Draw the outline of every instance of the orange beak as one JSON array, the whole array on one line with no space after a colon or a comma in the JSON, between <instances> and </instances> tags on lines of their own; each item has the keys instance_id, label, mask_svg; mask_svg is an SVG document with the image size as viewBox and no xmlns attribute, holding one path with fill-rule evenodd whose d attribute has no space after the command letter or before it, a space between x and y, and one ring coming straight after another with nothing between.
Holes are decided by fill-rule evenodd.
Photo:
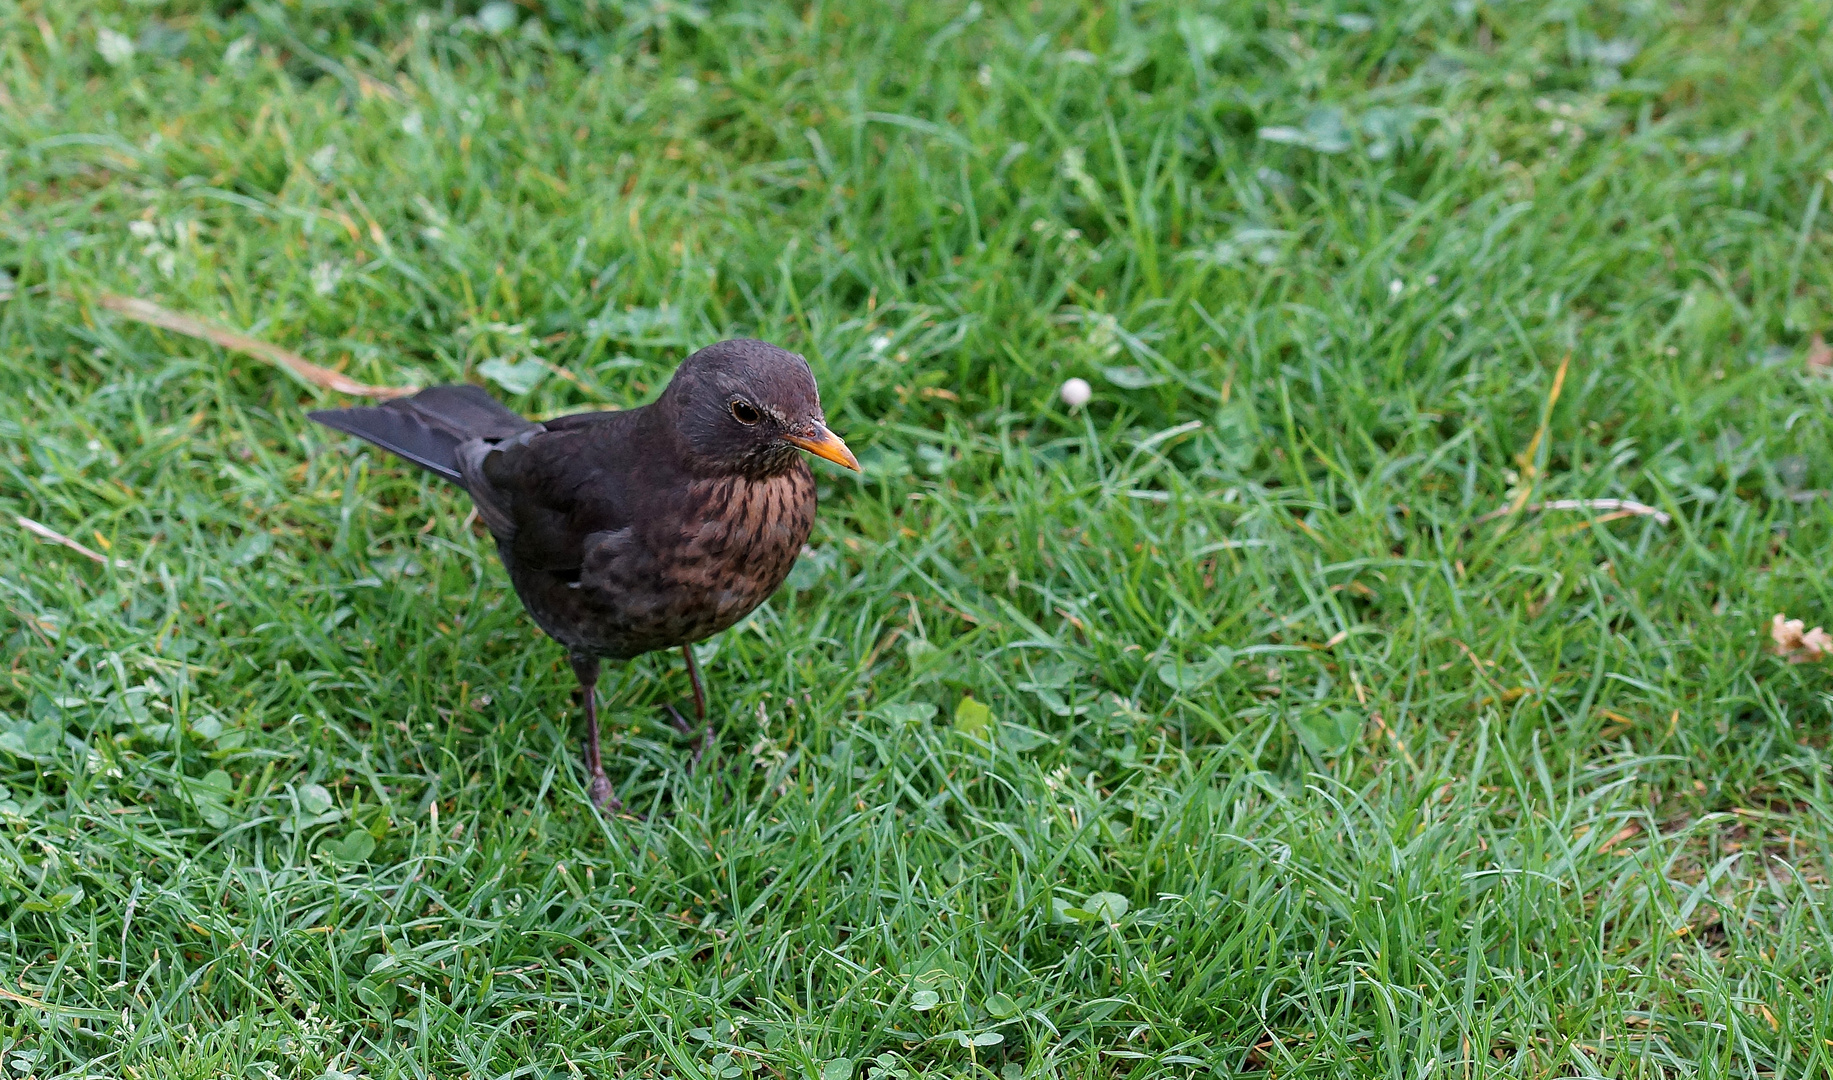
<instances>
[{"instance_id":1,"label":"orange beak","mask_svg":"<svg viewBox=\"0 0 1833 1080\"><path fill-rule=\"evenodd\" d=\"M808 434L785 436L786 441L799 448L856 472L862 471L858 461L842 440L818 422Z\"/></svg>"}]
</instances>

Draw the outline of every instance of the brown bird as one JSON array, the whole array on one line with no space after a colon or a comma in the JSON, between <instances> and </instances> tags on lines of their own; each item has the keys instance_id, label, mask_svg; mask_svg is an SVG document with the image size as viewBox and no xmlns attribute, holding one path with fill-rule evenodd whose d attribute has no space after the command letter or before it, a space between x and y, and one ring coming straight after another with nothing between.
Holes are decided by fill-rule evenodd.
<instances>
[{"instance_id":1,"label":"brown bird","mask_svg":"<svg viewBox=\"0 0 1833 1080\"><path fill-rule=\"evenodd\" d=\"M635 409L570 415L539 423L523 418L472 385L437 386L380 406L311 412L312 419L380 446L464 487L491 532L518 596L539 627L567 649L584 698L587 728L585 759L592 799L600 808L618 804L601 764L595 691L601 659L625 660L656 650L681 647L692 683L697 717L705 723L705 696L690 645L734 625L780 587L810 533L816 508L815 482L801 450L858 471L858 462L841 439L827 429L813 374L802 357L758 340L727 340L688 357L655 402Z\"/></svg>"}]
</instances>

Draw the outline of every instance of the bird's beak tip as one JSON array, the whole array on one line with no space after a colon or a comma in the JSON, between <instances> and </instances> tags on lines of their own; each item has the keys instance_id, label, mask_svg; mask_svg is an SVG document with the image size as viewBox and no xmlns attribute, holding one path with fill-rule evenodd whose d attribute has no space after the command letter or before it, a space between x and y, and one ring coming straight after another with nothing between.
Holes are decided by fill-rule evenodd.
<instances>
[{"instance_id":1,"label":"bird's beak tip","mask_svg":"<svg viewBox=\"0 0 1833 1080\"><path fill-rule=\"evenodd\" d=\"M835 463L856 472L862 472L861 466L844 441L821 424L817 424L807 435L793 435L786 438L790 443L817 456Z\"/></svg>"}]
</instances>

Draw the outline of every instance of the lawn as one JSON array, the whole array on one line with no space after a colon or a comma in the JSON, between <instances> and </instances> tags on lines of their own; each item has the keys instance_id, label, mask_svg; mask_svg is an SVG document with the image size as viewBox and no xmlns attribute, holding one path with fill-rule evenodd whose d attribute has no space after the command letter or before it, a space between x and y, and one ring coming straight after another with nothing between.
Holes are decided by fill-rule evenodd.
<instances>
[{"instance_id":1,"label":"lawn","mask_svg":"<svg viewBox=\"0 0 1833 1080\"><path fill-rule=\"evenodd\" d=\"M1833 1054L1833 672L1776 655L1773 616L1832 623L1833 355L1833 14L1823 2L935 3L523 0L519 6L323 0L0 0L0 1060L11 1077L715 1078L1828 1076ZM303 417L345 399L246 355L122 317L106 296L138 297L386 387L472 379L533 416L643 403L696 346L748 334L806 353L863 477L819 464L821 520L791 582L745 623L700 647L720 741L697 769L664 706L689 698L678 654L607 672L607 767L627 810L606 818L589 806L564 655L527 620L462 492ZM1070 376L1094 387L1081 409L1058 396Z\"/></svg>"}]
</instances>

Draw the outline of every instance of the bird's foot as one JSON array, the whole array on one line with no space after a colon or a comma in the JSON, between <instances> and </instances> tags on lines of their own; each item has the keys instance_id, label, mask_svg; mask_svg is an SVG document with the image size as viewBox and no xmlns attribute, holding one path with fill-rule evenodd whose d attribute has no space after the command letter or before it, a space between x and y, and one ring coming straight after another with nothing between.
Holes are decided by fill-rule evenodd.
<instances>
[{"instance_id":1,"label":"bird's foot","mask_svg":"<svg viewBox=\"0 0 1833 1080\"><path fill-rule=\"evenodd\" d=\"M624 806L615 795L608 779L604 773L600 772L592 776L589 788L590 797L594 806L603 811L611 812L621 810Z\"/></svg>"},{"instance_id":2,"label":"bird's foot","mask_svg":"<svg viewBox=\"0 0 1833 1080\"><path fill-rule=\"evenodd\" d=\"M700 744L694 751L691 757L690 771L697 768L704 753L712 748L715 742L716 731L712 723L708 722L702 730L702 738ZM672 717L676 730L684 735L693 735L696 729L672 704L667 704L667 708Z\"/></svg>"}]
</instances>

